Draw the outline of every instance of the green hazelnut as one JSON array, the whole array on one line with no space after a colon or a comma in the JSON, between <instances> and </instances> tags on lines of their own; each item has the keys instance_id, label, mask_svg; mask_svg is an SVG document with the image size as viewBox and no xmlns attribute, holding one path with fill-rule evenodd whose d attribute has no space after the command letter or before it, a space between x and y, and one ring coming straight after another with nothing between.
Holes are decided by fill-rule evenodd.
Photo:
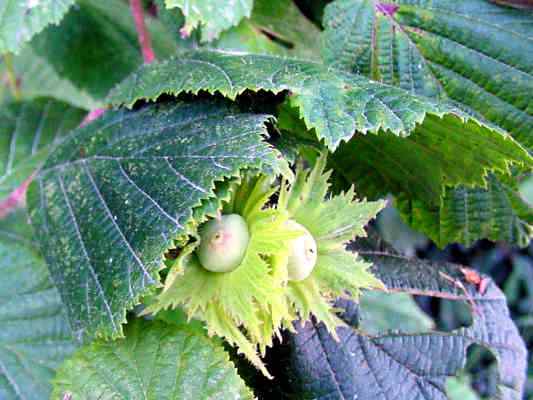
<instances>
[{"instance_id":1,"label":"green hazelnut","mask_svg":"<svg viewBox=\"0 0 533 400\"><path fill-rule=\"evenodd\" d=\"M315 240L309 231L305 227L293 220L287 222L290 227L303 232L303 234L297 238L292 240L289 246L288 271L288 279L295 281L301 281L307 278L311 273L316 265L317 257L317 245Z\"/></svg>"},{"instance_id":2,"label":"green hazelnut","mask_svg":"<svg viewBox=\"0 0 533 400\"><path fill-rule=\"evenodd\" d=\"M197 250L197 254L201 265L206 269L213 272L229 272L235 270L241 263L245 255L248 245L250 237L247 224L242 216L235 214L223 215L219 218L213 219L204 224L200 229L200 244Z\"/></svg>"}]
</instances>

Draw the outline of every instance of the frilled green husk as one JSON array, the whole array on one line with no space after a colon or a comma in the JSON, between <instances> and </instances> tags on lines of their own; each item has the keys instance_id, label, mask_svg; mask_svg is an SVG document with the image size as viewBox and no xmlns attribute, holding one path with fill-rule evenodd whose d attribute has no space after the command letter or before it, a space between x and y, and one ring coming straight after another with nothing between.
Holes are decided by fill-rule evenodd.
<instances>
[{"instance_id":1,"label":"frilled green husk","mask_svg":"<svg viewBox=\"0 0 533 400\"><path fill-rule=\"evenodd\" d=\"M234 181L223 186L223 200L212 204L218 204L218 213L240 215L246 220L250 234L250 241L242 262L235 270L225 273L210 272L201 266L195 252L199 242L199 235L192 235L196 239L182 247L167 276L164 288L148 311L155 313L162 309L182 307L190 317L205 321L209 334L221 336L234 345L266 376L270 376L258 354L264 352L283 326L292 330L292 323L298 318L307 319L311 314L324 323L333 334L341 322L331 304L336 297L349 294L356 299L361 289L382 287L382 283L369 272L370 265L344 249L346 242L365 234L364 227L384 206L384 201L370 202L356 200L353 188L337 196L327 198L329 173L324 173L327 154L320 154L311 172L298 165L295 182L291 185L284 181L280 191L273 178L245 176L240 182ZM302 231L294 228L295 224L286 223L290 218L307 229L316 241L318 254L316 264L309 277L300 281L289 280L287 268L290 242L302 235ZM272 201L279 190L278 203Z\"/></svg>"}]
</instances>

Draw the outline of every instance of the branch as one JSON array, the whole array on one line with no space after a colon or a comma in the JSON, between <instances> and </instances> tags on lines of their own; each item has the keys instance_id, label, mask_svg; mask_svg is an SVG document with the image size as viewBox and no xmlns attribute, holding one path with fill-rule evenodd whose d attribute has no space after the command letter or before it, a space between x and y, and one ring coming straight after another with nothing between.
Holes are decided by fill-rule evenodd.
<instances>
[{"instance_id":1,"label":"branch","mask_svg":"<svg viewBox=\"0 0 533 400\"><path fill-rule=\"evenodd\" d=\"M146 28L144 20L144 14L143 7L140 0L130 0L130 8L134 19L137 32L138 36L139 43L142 51L144 62L148 64L154 61L155 57L154 52L152 47L150 35Z\"/></svg>"}]
</instances>

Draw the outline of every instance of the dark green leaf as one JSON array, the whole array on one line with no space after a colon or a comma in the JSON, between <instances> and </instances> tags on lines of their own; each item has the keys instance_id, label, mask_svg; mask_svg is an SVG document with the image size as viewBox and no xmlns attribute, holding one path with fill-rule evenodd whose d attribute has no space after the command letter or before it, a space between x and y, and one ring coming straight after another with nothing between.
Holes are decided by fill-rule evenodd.
<instances>
[{"instance_id":1,"label":"dark green leaf","mask_svg":"<svg viewBox=\"0 0 533 400\"><path fill-rule=\"evenodd\" d=\"M25 41L30 40L32 36L40 32L49 24L58 24L64 15L75 2L75 0L48 0L32 1L10 0L3 0L0 4L0 54L8 52L18 52Z\"/></svg>"},{"instance_id":2,"label":"dark green leaf","mask_svg":"<svg viewBox=\"0 0 533 400\"><path fill-rule=\"evenodd\" d=\"M159 281L158 272L163 266L163 254L173 246L174 239L189 233L188 227L193 217L192 208L199 205L201 200L211 196L215 181L238 175L242 168L270 169L282 163L273 149L262 140L266 130L264 124L269 116L240 113L226 103L191 102L148 106L137 111L112 111L85 127L73 132L51 155L30 188L28 199L32 219L53 277L67 306L72 326L89 337L99 334L105 336L121 336L126 311L138 303L140 297L153 291Z\"/></svg>"},{"instance_id":3,"label":"dark green leaf","mask_svg":"<svg viewBox=\"0 0 533 400\"><path fill-rule=\"evenodd\" d=\"M508 131L529 150L533 144L533 103L529 94L533 89L533 43L529 34L533 23L533 14L497 6L486 0L457 1L453 0L423 1L400 0L390 3L373 0L337 0L327 7L324 18L323 59L337 68L360 73L382 82L399 86L412 93L451 102L467 112L487 120ZM404 218L441 245L457 241L467 245L478 239L507 240L514 244L526 244L531 236L533 212L524 208L518 199L518 194L508 190L503 182L491 181L487 190L463 186L447 190L441 202L423 203L409 193L403 193L400 198L409 205L404 210ZM382 184L382 176L368 176L368 168L356 174L367 176L366 183L374 187ZM475 199L476 210L472 210L467 199ZM481 222L480 226L469 221Z\"/></svg>"},{"instance_id":4,"label":"dark green leaf","mask_svg":"<svg viewBox=\"0 0 533 400\"><path fill-rule=\"evenodd\" d=\"M98 100L106 96L111 87L137 68L143 62L134 23L128 5L119 0L79 0L76 6L71 9L59 26L51 26L33 39L31 44L36 54L53 66L58 76L69 81L77 88ZM158 57L164 58L176 52L176 43L160 23L147 18L147 25L150 31L155 52Z\"/></svg>"},{"instance_id":5,"label":"dark green leaf","mask_svg":"<svg viewBox=\"0 0 533 400\"><path fill-rule=\"evenodd\" d=\"M78 126L85 115L84 111L52 99L43 98L35 101L16 102L4 104L0 110L0 201L26 180L43 163L51 149L53 144L58 142L65 133Z\"/></svg>"},{"instance_id":6,"label":"dark green leaf","mask_svg":"<svg viewBox=\"0 0 533 400\"><path fill-rule=\"evenodd\" d=\"M374 400L396 398L404 400L415 399L446 399L446 378L457 374L465 364L467 347L478 343L493 352L498 361L498 399L520 400L525 378L527 352L517 329L510 318L504 296L494 283L489 281L484 293L479 293L477 286L468 283L462 268L449 264L438 264L404 258L393 254L360 252L362 256L375 264L374 271L383 281L390 290L467 301L473 305L473 325L455 331L414 334L393 332L379 335L369 335L358 330L359 311L356 304L345 300L339 301L338 305L347 309L342 318L353 327L338 328L340 343L335 341L322 326L307 322L291 340L293 366L298 376L297 385L302 394L300 398L327 399L338 398L345 399Z\"/></svg>"},{"instance_id":7,"label":"dark green leaf","mask_svg":"<svg viewBox=\"0 0 533 400\"><path fill-rule=\"evenodd\" d=\"M362 133L382 131L404 137L416 131L418 123L422 129L441 130L464 129L464 135L489 134L490 128L476 123L463 115L459 116L457 110L430 102L424 98L413 96L400 89L374 82L364 77L330 69L320 64L304 61L257 55L239 55L210 51L186 52L176 58L142 67L114 89L108 99L115 105L125 104L131 106L139 99L155 100L163 93L197 92L201 90L220 93L232 99L247 89L252 91L265 90L275 92L290 91L292 104L298 107L307 127L316 130L319 139L323 139L328 147L335 149L341 141L349 140L356 130ZM527 155L515 144L515 150L528 159ZM432 123L430 129L425 126L426 118ZM504 136L493 131L502 141ZM514 143L509 138L508 143Z\"/></svg>"},{"instance_id":8,"label":"dark green leaf","mask_svg":"<svg viewBox=\"0 0 533 400\"><path fill-rule=\"evenodd\" d=\"M72 358L66 361L60 369L54 383L53 399L61 399L69 395L74 400L107 399L143 399L148 400L215 399L220 400L253 399L253 394L244 384L223 348L203 335L186 327L180 328L160 322L149 322L138 320L128 325L125 339L107 342L100 340L80 349Z\"/></svg>"},{"instance_id":9,"label":"dark green leaf","mask_svg":"<svg viewBox=\"0 0 533 400\"><path fill-rule=\"evenodd\" d=\"M454 101L462 108L478 114L508 131L529 149L533 147L533 102L531 94L533 90L533 42L530 37L533 24L533 14L495 5L486 0L457 1L453 0L398 0L391 4L374 0L337 0L327 7L324 18L323 59L336 67L370 76L385 83L397 85L415 94Z\"/></svg>"},{"instance_id":10,"label":"dark green leaf","mask_svg":"<svg viewBox=\"0 0 533 400\"><path fill-rule=\"evenodd\" d=\"M1 322L0 341L0 398L4 400L40 400L48 397L51 387L49 381L54 375L56 367L73 351L75 346L59 295L51 282L45 263L36 250L38 245L32 241L31 227L26 223L26 214L22 210L0 221L0 271L2 275L0 282L0 318Z\"/></svg>"}]
</instances>

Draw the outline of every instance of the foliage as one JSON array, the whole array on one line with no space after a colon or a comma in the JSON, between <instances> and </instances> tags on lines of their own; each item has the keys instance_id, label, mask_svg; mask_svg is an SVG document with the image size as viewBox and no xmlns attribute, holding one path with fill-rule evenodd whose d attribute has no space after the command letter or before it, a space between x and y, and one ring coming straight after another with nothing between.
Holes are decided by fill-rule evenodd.
<instances>
[{"instance_id":1,"label":"foliage","mask_svg":"<svg viewBox=\"0 0 533 400\"><path fill-rule=\"evenodd\" d=\"M426 234L438 247L468 245L484 239L526 247L533 236L533 215L528 195L532 172L533 90L532 12L521 0L390 0L239 0L129 0L4 0L0 8L0 216L0 258L4 275L0 288L0 398L13 399L46 399L57 367L52 398L324 398L476 398L470 387L498 399L520 399L527 386L525 345L519 333L530 343L531 281L522 250L504 279L489 270L505 294L488 277L465 266L408 258L383 245L368 223L389 203L416 234L417 245L402 243L412 257ZM248 237L235 270L205 269L197 252L208 251L204 227L235 213ZM476 359L479 367L489 365L479 348L492 352L493 391L480 390L478 371L467 360ZM414 294L470 305L472 313L453 311L446 316L447 325L435 310L435 300L413 299ZM308 276L297 277L289 272L304 256L294 254L302 242ZM384 237L395 238L393 221L381 217L378 224ZM21 196L31 180L25 204ZM33 230L22 219L27 211Z\"/></svg>"},{"instance_id":2,"label":"foliage","mask_svg":"<svg viewBox=\"0 0 533 400\"><path fill-rule=\"evenodd\" d=\"M533 89L533 49L530 37L531 14L496 5L487 0L457 1L450 0L422 1L401 0L388 4L372 0L338 0L328 6L324 16L323 59L337 68L360 73L382 82L399 86L410 92L451 103L470 114L491 122L509 132L530 151L532 146L533 118L528 93ZM520 201L515 185L501 179L491 179L489 186L483 190L464 186L443 191L441 202L423 203L411 197L403 198L400 208L406 220L442 246L457 240L468 245L481 238L500 239L524 246L530 236L531 210ZM482 229L477 229L479 219L485 220ZM481 209L492 210L481 213ZM469 223L474 218L477 223Z\"/></svg>"},{"instance_id":3,"label":"foliage","mask_svg":"<svg viewBox=\"0 0 533 400\"><path fill-rule=\"evenodd\" d=\"M0 398L5 399L45 399L51 389L50 381L54 375L54 371L67 355L71 354L75 346L59 295L51 280L44 261L35 249L36 245L29 226L26 222L27 217L24 211L18 211L0 222L0 270L3 276L0 286L0 318L2 322L2 332L0 338Z\"/></svg>"},{"instance_id":4,"label":"foliage","mask_svg":"<svg viewBox=\"0 0 533 400\"><path fill-rule=\"evenodd\" d=\"M183 326L179 327L159 322L151 322L135 321L128 325L125 339L113 342L97 341L80 349L62 365L54 381L54 391L51 398L63 398L66 394L75 399L111 398L176 399L253 399L253 395L238 376L222 347L209 341L206 337ZM157 347L158 353L153 352Z\"/></svg>"},{"instance_id":5,"label":"foliage","mask_svg":"<svg viewBox=\"0 0 533 400\"><path fill-rule=\"evenodd\" d=\"M2 124L0 128L0 191L0 198L4 198L26 180L44 161L49 154L52 146L60 140L63 135L79 125L83 117L82 110L48 98L43 98L33 101L4 103L1 112Z\"/></svg>"}]
</instances>

